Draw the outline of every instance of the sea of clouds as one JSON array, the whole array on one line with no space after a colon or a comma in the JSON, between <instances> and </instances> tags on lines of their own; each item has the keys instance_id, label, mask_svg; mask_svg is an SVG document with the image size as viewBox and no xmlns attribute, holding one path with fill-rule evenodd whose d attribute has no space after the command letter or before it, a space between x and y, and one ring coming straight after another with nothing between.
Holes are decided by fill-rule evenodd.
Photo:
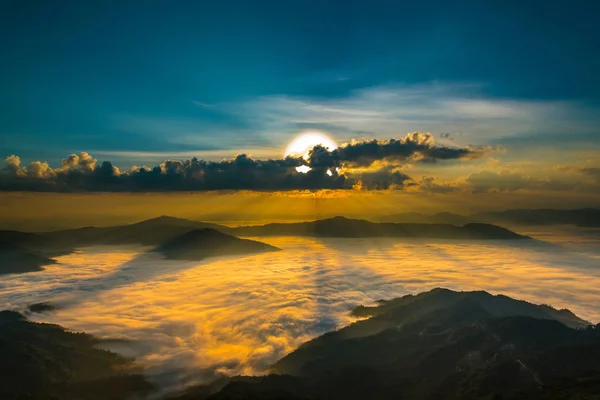
<instances>
[{"instance_id":1,"label":"sea of clouds","mask_svg":"<svg viewBox=\"0 0 600 400\"><path fill-rule=\"evenodd\" d=\"M600 231L589 229L556 233L541 230L531 233L553 245L534 245L495 241L464 242L385 239L333 239L277 238L259 239L284 249L280 252L243 257L229 257L196 262L165 260L144 248L118 247L93 247L58 258L59 264L48 266L42 272L3 276L0 280L0 308L25 311L27 305L47 300L60 308L54 313L29 315L34 320L56 323L73 330L85 331L102 337L127 340L108 341L104 347L136 358L145 367L150 378L167 390L209 381L222 374L260 374L268 370L269 365L311 338L352 322L349 312L355 306L440 287L462 290L485 290L569 310L595 323L600 323Z\"/></svg>"}]
</instances>

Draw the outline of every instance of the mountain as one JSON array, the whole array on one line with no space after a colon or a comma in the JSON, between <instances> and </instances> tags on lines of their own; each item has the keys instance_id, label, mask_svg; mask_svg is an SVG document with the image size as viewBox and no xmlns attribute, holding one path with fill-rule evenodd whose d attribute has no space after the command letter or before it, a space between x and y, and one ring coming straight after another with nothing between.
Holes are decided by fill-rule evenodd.
<instances>
[{"instance_id":1,"label":"mountain","mask_svg":"<svg viewBox=\"0 0 600 400\"><path fill-rule=\"evenodd\" d=\"M461 226L446 224L387 223L379 223L358 219L350 219L343 216L309 222L291 223L274 223L261 226L251 226L232 228L232 232L239 236L300 236L323 237L387 237L420 238L467 239L531 239L504 228L488 224L472 223Z\"/></svg>"},{"instance_id":2,"label":"mountain","mask_svg":"<svg viewBox=\"0 0 600 400\"><path fill-rule=\"evenodd\" d=\"M42 266L54 264L57 262L56 261L38 253L29 250L19 245L8 242L0 242L0 275L4 274L34 272L43 270Z\"/></svg>"},{"instance_id":3,"label":"mountain","mask_svg":"<svg viewBox=\"0 0 600 400\"><path fill-rule=\"evenodd\" d=\"M461 226L470 223L479 221L467 216L445 212L429 215L412 212L407 213L402 213L387 215L379 220L383 222L408 223L421 223L448 224Z\"/></svg>"},{"instance_id":4,"label":"mountain","mask_svg":"<svg viewBox=\"0 0 600 400\"><path fill-rule=\"evenodd\" d=\"M388 335L387 330L398 331L400 337L411 341L416 338L405 336L405 332L416 333L420 336L426 334L436 336L448 329L451 331L481 320L520 316L557 321L566 328L585 328L591 324L587 321L580 319L568 310L556 310L546 305L537 305L503 296L494 296L486 292L457 292L446 289L436 289L415 296L409 295L395 300L380 302L379 306L370 308L359 306L352 313L358 317L373 316L367 320L358 322L348 327L312 341L278 362L274 367L277 372L301 375L305 373L306 367L313 371L317 364L325 369L340 363L351 363L353 353L361 363L378 364L378 359L385 355L365 354L359 357L352 349L346 349L349 340L354 344L352 339L362 338L367 341L381 334ZM331 355L337 351L337 345L348 351L343 358L328 358L324 351Z\"/></svg>"},{"instance_id":5,"label":"mountain","mask_svg":"<svg viewBox=\"0 0 600 400\"><path fill-rule=\"evenodd\" d=\"M159 246L175 238L181 238L188 233L208 228L225 234L239 236L299 236L322 237L391 237L414 238L471 239L531 239L504 228L489 224L469 223L462 226L447 224L401 223L380 223L342 217L336 217L308 222L292 223L275 223L258 226L247 226L232 228L221 225L165 216L159 217L127 225L104 227L86 227L42 233L29 233L14 231L0 231L0 242L6 242L49 257L71 253L74 248L98 245L116 245L135 244L149 246Z\"/></svg>"},{"instance_id":6,"label":"mountain","mask_svg":"<svg viewBox=\"0 0 600 400\"><path fill-rule=\"evenodd\" d=\"M262 377L236 377L212 387L195 388L179 399L478 399L543 399L594 398L600 388L600 325L593 326L566 310L557 310L547 305L537 305L500 295L494 296L485 292L456 292L445 289L435 289L415 296L411 295L388 301L380 301L377 307L357 307L353 314L367 318L337 331L328 333L306 343L277 362L272 369L274 374Z\"/></svg>"},{"instance_id":7,"label":"mountain","mask_svg":"<svg viewBox=\"0 0 600 400\"><path fill-rule=\"evenodd\" d=\"M440 213L431 215L427 215L418 213L405 213L393 214L380 218L380 221L386 222L407 223L446 223L456 225L462 225L474 222L499 224L520 225L540 225L563 224L574 225L584 227L600 227L600 209L590 208L584 209L561 210L551 209L518 209L493 212L483 212L465 216L457 214L447 213Z\"/></svg>"},{"instance_id":8,"label":"mountain","mask_svg":"<svg viewBox=\"0 0 600 400\"><path fill-rule=\"evenodd\" d=\"M82 333L72 333L57 325L33 323L19 313L11 311L0 311L0 320L0 399L75 399L86 400L121 399L149 394L155 388L135 368L132 361L114 353L96 348L102 343L93 336Z\"/></svg>"},{"instance_id":9,"label":"mountain","mask_svg":"<svg viewBox=\"0 0 600 400\"><path fill-rule=\"evenodd\" d=\"M127 225L107 227L86 227L75 229L64 230L46 233L45 236L75 246L108 245L136 244L156 246L168 240L194 230L208 228L217 229L226 232L230 228L219 225L166 216L159 217Z\"/></svg>"},{"instance_id":10,"label":"mountain","mask_svg":"<svg viewBox=\"0 0 600 400\"><path fill-rule=\"evenodd\" d=\"M484 291L469 291L459 292L441 288L437 288L430 291L421 293L417 295L408 295L387 301L379 299L377 306L371 307L359 306L352 310L352 315L359 317L368 317L385 316L391 312L396 318L394 313L400 310L404 313L409 312L413 314L427 312L447 308L459 302L469 301L477 304L493 317L525 316L541 319L551 319L556 320L571 328L584 328L590 325L591 323L578 317L567 309L558 310L548 305L538 305L524 301L514 299L504 295L493 295Z\"/></svg>"},{"instance_id":11,"label":"mountain","mask_svg":"<svg viewBox=\"0 0 600 400\"><path fill-rule=\"evenodd\" d=\"M23 232L11 230L0 230L0 242L5 244L3 248L6 249L13 245L27 250L36 253L49 257L53 257L71 253L73 248L60 241L43 234Z\"/></svg>"},{"instance_id":12,"label":"mountain","mask_svg":"<svg viewBox=\"0 0 600 400\"><path fill-rule=\"evenodd\" d=\"M585 209L562 210L548 209L522 209L508 210L496 212L488 212L475 214L471 217L475 220L482 221L501 222L510 224L533 225L567 224L585 227L600 227L600 209L589 208Z\"/></svg>"},{"instance_id":13,"label":"mountain","mask_svg":"<svg viewBox=\"0 0 600 400\"><path fill-rule=\"evenodd\" d=\"M234 255L242 255L269 252L280 251L281 249L261 242L238 238L221 232L211 228L203 228L205 229L193 230L171 239L159 246L154 250L161 253L170 259L196 260L200 260L211 257Z\"/></svg>"}]
</instances>

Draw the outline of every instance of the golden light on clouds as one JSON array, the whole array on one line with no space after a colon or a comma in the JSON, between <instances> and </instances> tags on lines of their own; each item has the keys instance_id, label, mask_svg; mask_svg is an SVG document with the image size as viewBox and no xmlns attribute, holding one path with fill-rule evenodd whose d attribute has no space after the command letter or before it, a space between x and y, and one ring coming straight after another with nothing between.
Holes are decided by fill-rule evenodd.
<instances>
[{"instance_id":1,"label":"golden light on clouds","mask_svg":"<svg viewBox=\"0 0 600 400\"><path fill-rule=\"evenodd\" d=\"M267 371L269 365L311 338L351 322L348 312L354 306L440 287L462 290L485 290L539 303L547 303L559 308L567 307L580 316L596 322L600 321L600 314L595 306L600 303L600 272L592 268L600 259L596 249L599 242L565 233L558 236L550 232L539 234L564 246L561 250L536 249L495 242L472 242L370 239L260 238L285 251L245 257L228 257L197 262L170 261L136 248L97 247L59 258L60 264L48 266L45 271L5 277L0 293L4 308L20 307L38 301L51 301L60 307L56 313L43 316L43 320L101 336L132 340L113 346L125 354L135 356L149 368L149 374L159 379L166 373L172 380L165 385L180 385L186 376L195 376L197 380L186 384L212 379L215 374L253 374Z\"/></svg>"}]
</instances>

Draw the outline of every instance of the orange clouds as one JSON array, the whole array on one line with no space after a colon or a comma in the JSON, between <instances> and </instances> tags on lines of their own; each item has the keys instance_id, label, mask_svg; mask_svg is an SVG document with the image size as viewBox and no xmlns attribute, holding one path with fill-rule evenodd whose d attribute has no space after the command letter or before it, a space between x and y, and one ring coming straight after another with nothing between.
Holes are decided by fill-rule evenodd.
<instances>
[{"instance_id":1,"label":"orange clouds","mask_svg":"<svg viewBox=\"0 0 600 400\"><path fill-rule=\"evenodd\" d=\"M59 258L59 264L37 273L7 276L0 288L0 301L4 308L21 307L39 301L52 301L60 307L56 314L42 315L36 318L106 337L117 337L132 341L118 345L118 349L138 358L147 368L148 375L166 388L212 379L219 374L248 374L265 372L270 364L311 338L351 322L348 312L354 306L438 287L467 290L483 289L538 303L548 303L559 308L567 307L582 317L596 322L600 320L597 306L600 302L600 271L596 270L598 242L587 236L558 236L546 233L544 238L554 240L566 247L559 249L514 246L509 243L371 239L262 238L268 243L283 248L282 252L245 257L233 257L194 262L167 261L154 254L144 254L141 248L127 250L123 248L97 247Z\"/></svg>"}]
</instances>

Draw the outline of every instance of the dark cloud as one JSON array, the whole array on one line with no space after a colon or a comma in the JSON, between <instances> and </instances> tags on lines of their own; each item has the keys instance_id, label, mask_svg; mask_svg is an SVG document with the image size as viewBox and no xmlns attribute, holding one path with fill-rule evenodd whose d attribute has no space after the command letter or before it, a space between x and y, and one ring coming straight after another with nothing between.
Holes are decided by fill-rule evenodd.
<instances>
[{"instance_id":1,"label":"dark cloud","mask_svg":"<svg viewBox=\"0 0 600 400\"><path fill-rule=\"evenodd\" d=\"M400 171L394 169L394 167L390 166L358 174L358 178L354 184L354 189L369 190L402 189L406 185L411 183L412 179Z\"/></svg>"},{"instance_id":2,"label":"dark cloud","mask_svg":"<svg viewBox=\"0 0 600 400\"><path fill-rule=\"evenodd\" d=\"M481 157L486 150L476 150L469 148L451 148L436 145L432 135L417 132L400 139L355 141L343 145L332 151L320 146L313 147L307 159L291 157L281 159L258 160L241 153L234 158L217 162L200 160L196 158L183 161L167 160L152 168L136 167L128 171L121 171L109 161L99 162L88 153L72 154L62 160L61 167L53 168L45 162L35 161L23 167L18 156L12 155L5 159L6 167L0 172L0 190L56 191L179 191L228 190L262 190L267 191L292 190L343 189L359 188L370 190L401 189L411 179L400 170L403 164L410 162L435 162L439 160L466 159ZM305 174L295 169L303 165L311 168Z\"/></svg>"},{"instance_id":3,"label":"dark cloud","mask_svg":"<svg viewBox=\"0 0 600 400\"><path fill-rule=\"evenodd\" d=\"M401 163L409 161L417 161L434 162L438 160L463 159L464 158L471 159L480 157L484 155L485 150L475 150L468 147L464 148L447 147L436 145L433 136L428 133L413 132L407 135L404 138L381 141L376 139L365 141L354 141L340 147L332 152L333 158L343 162L358 166L366 166L371 165L374 161L384 160Z\"/></svg>"}]
</instances>

